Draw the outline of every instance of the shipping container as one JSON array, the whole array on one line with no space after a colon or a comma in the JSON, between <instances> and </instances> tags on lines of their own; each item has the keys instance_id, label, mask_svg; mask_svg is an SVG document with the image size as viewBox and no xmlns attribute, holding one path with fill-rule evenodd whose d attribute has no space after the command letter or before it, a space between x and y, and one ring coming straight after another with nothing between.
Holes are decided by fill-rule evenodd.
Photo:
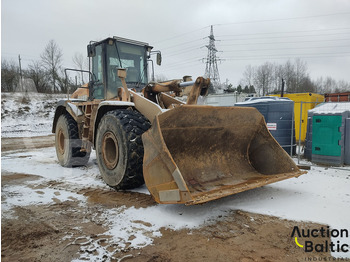
<instances>
[{"instance_id":1,"label":"shipping container","mask_svg":"<svg viewBox=\"0 0 350 262\"><path fill-rule=\"evenodd\" d=\"M350 92L344 92L340 93L335 93L325 94L325 102L350 102Z\"/></svg>"}]
</instances>

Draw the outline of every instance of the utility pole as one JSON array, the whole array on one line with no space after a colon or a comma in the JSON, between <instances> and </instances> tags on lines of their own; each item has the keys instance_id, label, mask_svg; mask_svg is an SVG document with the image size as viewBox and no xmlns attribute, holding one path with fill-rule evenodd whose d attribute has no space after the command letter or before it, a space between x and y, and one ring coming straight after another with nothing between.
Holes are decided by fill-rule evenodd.
<instances>
[{"instance_id":1,"label":"utility pole","mask_svg":"<svg viewBox=\"0 0 350 262\"><path fill-rule=\"evenodd\" d=\"M207 78L210 78L210 80L213 85L216 92L220 89L221 89L221 85L218 67L217 62L222 60L217 58L216 54L218 51L215 46L215 39L213 31L213 25L211 25L211 27L210 36L208 36L209 40L209 44L206 46L208 49L208 54L206 60L206 67L204 76Z\"/></svg>"},{"instance_id":2,"label":"utility pole","mask_svg":"<svg viewBox=\"0 0 350 262\"><path fill-rule=\"evenodd\" d=\"M20 55L18 55L19 63L20 78L20 87L21 91L24 91L22 74L21 63L21 59Z\"/></svg>"}]
</instances>

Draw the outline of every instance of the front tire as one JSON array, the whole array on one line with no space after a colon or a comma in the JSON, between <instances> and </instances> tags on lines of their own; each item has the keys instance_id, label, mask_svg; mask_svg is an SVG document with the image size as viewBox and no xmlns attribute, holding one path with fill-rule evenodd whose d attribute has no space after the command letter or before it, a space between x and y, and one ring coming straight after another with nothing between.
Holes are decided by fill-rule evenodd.
<instances>
[{"instance_id":1,"label":"front tire","mask_svg":"<svg viewBox=\"0 0 350 262\"><path fill-rule=\"evenodd\" d=\"M142 169L143 165L143 155L144 153L141 135L150 128L150 123L143 115L136 111L128 110L114 110L109 112L102 118L98 128L96 139L96 157L103 180L110 186L118 190L135 188L141 186L144 182Z\"/></svg>"},{"instance_id":2,"label":"front tire","mask_svg":"<svg viewBox=\"0 0 350 262\"><path fill-rule=\"evenodd\" d=\"M57 157L59 162L61 166L66 167L82 166L87 164L90 156L90 153L80 151L81 149L82 142L79 138L78 127L76 121L68 114L62 114L59 118L56 125L55 134L55 145Z\"/></svg>"}]
</instances>

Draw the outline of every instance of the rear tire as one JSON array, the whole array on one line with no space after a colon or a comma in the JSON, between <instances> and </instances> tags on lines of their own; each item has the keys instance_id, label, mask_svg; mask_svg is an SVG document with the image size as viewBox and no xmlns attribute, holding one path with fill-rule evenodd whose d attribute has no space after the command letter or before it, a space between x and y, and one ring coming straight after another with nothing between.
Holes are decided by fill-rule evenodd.
<instances>
[{"instance_id":1,"label":"rear tire","mask_svg":"<svg viewBox=\"0 0 350 262\"><path fill-rule=\"evenodd\" d=\"M77 124L75 120L68 114L62 114L59 118L56 125L55 136L55 144L57 157L61 166L68 167L81 166L86 165L90 157L90 153L80 151L81 149L82 142L79 136Z\"/></svg>"},{"instance_id":2,"label":"rear tire","mask_svg":"<svg viewBox=\"0 0 350 262\"><path fill-rule=\"evenodd\" d=\"M96 157L103 180L110 186L118 190L135 188L144 184L143 172L142 171L144 150L141 135L151 127L150 123L143 115L136 111L128 110L114 110L109 112L102 118L98 128L96 139Z\"/></svg>"}]
</instances>

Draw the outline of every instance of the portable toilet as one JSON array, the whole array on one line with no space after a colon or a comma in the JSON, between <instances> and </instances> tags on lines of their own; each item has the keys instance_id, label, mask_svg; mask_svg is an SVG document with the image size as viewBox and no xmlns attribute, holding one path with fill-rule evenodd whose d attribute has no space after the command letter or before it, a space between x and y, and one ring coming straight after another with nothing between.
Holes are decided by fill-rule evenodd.
<instances>
[{"instance_id":1,"label":"portable toilet","mask_svg":"<svg viewBox=\"0 0 350 262\"><path fill-rule=\"evenodd\" d=\"M288 98L282 98L267 96L269 97L257 97L249 98L245 101L236 103L235 106L244 107L253 107L257 109L264 117L267 127L272 135L285 151L289 154L295 154L296 147L295 142L295 134L293 122L293 114L294 102Z\"/></svg>"},{"instance_id":2,"label":"portable toilet","mask_svg":"<svg viewBox=\"0 0 350 262\"><path fill-rule=\"evenodd\" d=\"M324 103L308 111L308 125L306 139L305 157L313 162L321 164L335 165L340 166L338 165L350 164L350 103L346 102L335 103L330 102Z\"/></svg>"},{"instance_id":3,"label":"portable toilet","mask_svg":"<svg viewBox=\"0 0 350 262\"><path fill-rule=\"evenodd\" d=\"M284 94L284 97L286 97L294 101L294 109L295 131L295 136L297 141L298 141L300 137L301 142L304 142L306 137L307 127L308 110L312 109L320 103L324 103L324 96L319 94L311 93L293 93L289 94ZM276 95L270 95L280 97L280 94ZM301 124L301 130L300 127L300 122Z\"/></svg>"}]
</instances>

